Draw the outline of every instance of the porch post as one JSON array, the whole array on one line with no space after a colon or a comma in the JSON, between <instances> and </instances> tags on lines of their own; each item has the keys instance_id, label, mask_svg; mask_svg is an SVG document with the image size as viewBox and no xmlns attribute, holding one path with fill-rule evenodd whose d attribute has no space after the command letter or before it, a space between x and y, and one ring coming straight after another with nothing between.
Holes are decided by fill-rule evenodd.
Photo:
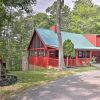
<instances>
[{"instance_id":1,"label":"porch post","mask_svg":"<svg viewBox=\"0 0 100 100\"><path fill-rule=\"evenodd\" d=\"M78 66L78 50L75 51L76 55L76 66Z\"/></svg>"},{"instance_id":2,"label":"porch post","mask_svg":"<svg viewBox=\"0 0 100 100\"><path fill-rule=\"evenodd\" d=\"M90 52L90 60L92 57L92 49Z\"/></svg>"},{"instance_id":3,"label":"porch post","mask_svg":"<svg viewBox=\"0 0 100 100\"><path fill-rule=\"evenodd\" d=\"M49 50L47 48L47 67L49 67Z\"/></svg>"},{"instance_id":4,"label":"porch post","mask_svg":"<svg viewBox=\"0 0 100 100\"><path fill-rule=\"evenodd\" d=\"M48 50L48 59L49 57L49 51L51 50Z\"/></svg>"}]
</instances>

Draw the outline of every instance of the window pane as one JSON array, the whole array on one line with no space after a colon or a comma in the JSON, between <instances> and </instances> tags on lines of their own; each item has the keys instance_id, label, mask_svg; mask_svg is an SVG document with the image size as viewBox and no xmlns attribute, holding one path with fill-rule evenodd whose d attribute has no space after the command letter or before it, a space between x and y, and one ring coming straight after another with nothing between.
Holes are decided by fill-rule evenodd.
<instances>
[{"instance_id":1,"label":"window pane","mask_svg":"<svg viewBox=\"0 0 100 100\"><path fill-rule=\"evenodd\" d=\"M44 56L48 56L48 51L46 49L44 52Z\"/></svg>"},{"instance_id":2,"label":"window pane","mask_svg":"<svg viewBox=\"0 0 100 100\"><path fill-rule=\"evenodd\" d=\"M36 47L40 48L40 39L38 39L37 44L38 46Z\"/></svg>"},{"instance_id":3,"label":"window pane","mask_svg":"<svg viewBox=\"0 0 100 100\"><path fill-rule=\"evenodd\" d=\"M58 57L58 53L59 53L57 49L55 52L55 57Z\"/></svg>"},{"instance_id":4,"label":"window pane","mask_svg":"<svg viewBox=\"0 0 100 100\"><path fill-rule=\"evenodd\" d=\"M41 43L41 48L44 48L44 46L42 42Z\"/></svg>"},{"instance_id":5,"label":"window pane","mask_svg":"<svg viewBox=\"0 0 100 100\"><path fill-rule=\"evenodd\" d=\"M35 49L33 52L33 56L37 56L37 51Z\"/></svg>"},{"instance_id":6,"label":"window pane","mask_svg":"<svg viewBox=\"0 0 100 100\"><path fill-rule=\"evenodd\" d=\"M86 54L86 58L90 58L90 51L87 51Z\"/></svg>"},{"instance_id":7,"label":"window pane","mask_svg":"<svg viewBox=\"0 0 100 100\"><path fill-rule=\"evenodd\" d=\"M41 56L46 56L44 54L44 50L41 50Z\"/></svg>"},{"instance_id":8,"label":"window pane","mask_svg":"<svg viewBox=\"0 0 100 100\"><path fill-rule=\"evenodd\" d=\"M40 50L37 50L37 56L40 56Z\"/></svg>"},{"instance_id":9,"label":"window pane","mask_svg":"<svg viewBox=\"0 0 100 100\"><path fill-rule=\"evenodd\" d=\"M33 39L33 43L35 49L36 47L36 34Z\"/></svg>"},{"instance_id":10,"label":"window pane","mask_svg":"<svg viewBox=\"0 0 100 100\"><path fill-rule=\"evenodd\" d=\"M55 57L55 51L50 51L49 53L50 57Z\"/></svg>"},{"instance_id":11,"label":"window pane","mask_svg":"<svg viewBox=\"0 0 100 100\"><path fill-rule=\"evenodd\" d=\"M83 58L83 51L79 51L78 53L78 57L81 58Z\"/></svg>"}]
</instances>

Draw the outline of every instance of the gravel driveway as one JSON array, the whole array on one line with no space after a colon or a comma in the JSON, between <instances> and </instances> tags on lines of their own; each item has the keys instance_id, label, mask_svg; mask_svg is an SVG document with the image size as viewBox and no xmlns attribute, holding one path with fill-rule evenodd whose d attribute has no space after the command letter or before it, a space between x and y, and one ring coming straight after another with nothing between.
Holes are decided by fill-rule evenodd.
<instances>
[{"instance_id":1,"label":"gravel driveway","mask_svg":"<svg viewBox=\"0 0 100 100\"><path fill-rule=\"evenodd\" d=\"M10 99L11 100L100 100L100 71L92 71L88 72L85 72L80 74L68 76L69 77L65 77L50 83L51 84L49 84L45 86L40 87L36 89L29 89L23 93L22 93L17 96Z\"/></svg>"}]
</instances>

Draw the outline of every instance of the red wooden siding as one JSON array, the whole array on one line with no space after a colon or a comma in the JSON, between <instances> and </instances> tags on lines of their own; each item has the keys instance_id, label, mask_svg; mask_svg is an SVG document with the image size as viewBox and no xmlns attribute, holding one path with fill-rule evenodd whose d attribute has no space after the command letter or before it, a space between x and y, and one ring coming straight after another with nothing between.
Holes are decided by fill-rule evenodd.
<instances>
[{"instance_id":1,"label":"red wooden siding","mask_svg":"<svg viewBox=\"0 0 100 100\"><path fill-rule=\"evenodd\" d=\"M96 46L100 46L100 36L95 34L84 34L84 37L89 40L92 44Z\"/></svg>"},{"instance_id":2,"label":"red wooden siding","mask_svg":"<svg viewBox=\"0 0 100 100\"><path fill-rule=\"evenodd\" d=\"M94 34L84 34L84 37L89 40L92 44L96 46L96 35Z\"/></svg>"},{"instance_id":3,"label":"red wooden siding","mask_svg":"<svg viewBox=\"0 0 100 100\"><path fill-rule=\"evenodd\" d=\"M100 46L100 36L97 36L96 39L96 46Z\"/></svg>"},{"instance_id":4,"label":"red wooden siding","mask_svg":"<svg viewBox=\"0 0 100 100\"><path fill-rule=\"evenodd\" d=\"M29 55L28 60L29 64L34 65L41 66L45 67L48 66L48 61L47 52L47 48L46 47L37 34L35 33L33 36L33 38L30 45L29 50Z\"/></svg>"},{"instance_id":5,"label":"red wooden siding","mask_svg":"<svg viewBox=\"0 0 100 100\"><path fill-rule=\"evenodd\" d=\"M29 64L34 65L45 67L49 66L48 65L48 57L34 57L30 56L29 59Z\"/></svg>"},{"instance_id":6,"label":"red wooden siding","mask_svg":"<svg viewBox=\"0 0 100 100\"><path fill-rule=\"evenodd\" d=\"M78 61L78 63L76 63L76 59L68 59L68 66L72 67L81 66L85 66L89 64L90 60L90 58L79 58ZM58 59L56 58L49 58L48 61L49 66L58 67ZM64 59L65 63L66 67L67 65L67 59Z\"/></svg>"},{"instance_id":7,"label":"red wooden siding","mask_svg":"<svg viewBox=\"0 0 100 100\"><path fill-rule=\"evenodd\" d=\"M34 49L41 48L39 49L44 48L44 44L43 43L40 39L38 35L35 33L34 34L34 35L30 45L29 50L32 49Z\"/></svg>"},{"instance_id":8,"label":"red wooden siding","mask_svg":"<svg viewBox=\"0 0 100 100\"><path fill-rule=\"evenodd\" d=\"M78 61L79 62L75 65L78 66L84 66L90 64L90 58L79 58Z\"/></svg>"},{"instance_id":9,"label":"red wooden siding","mask_svg":"<svg viewBox=\"0 0 100 100\"><path fill-rule=\"evenodd\" d=\"M58 67L58 59L56 58L40 57L29 57L29 63L33 65L45 67L45 68L49 66L56 67ZM78 63L76 63L76 59L68 59L68 66L73 67L79 66L83 66L89 64L90 60L90 58L79 58L78 61ZM65 59L65 65L67 65L67 59Z\"/></svg>"}]
</instances>

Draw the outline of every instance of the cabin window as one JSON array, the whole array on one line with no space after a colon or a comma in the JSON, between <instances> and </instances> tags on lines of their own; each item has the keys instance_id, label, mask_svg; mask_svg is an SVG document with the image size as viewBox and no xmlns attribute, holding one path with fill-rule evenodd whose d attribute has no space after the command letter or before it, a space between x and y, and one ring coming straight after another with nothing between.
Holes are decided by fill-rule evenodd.
<instances>
[{"instance_id":1,"label":"cabin window","mask_svg":"<svg viewBox=\"0 0 100 100\"><path fill-rule=\"evenodd\" d=\"M81 58L89 58L90 56L90 51L79 51L78 53L78 57Z\"/></svg>"},{"instance_id":2,"label":"cabin window","mask_svg":"<svg viewBox=\"0 0 100 100\"><path fill-rule=\"evenodd\" d=\"M37 56L40 56L40 50L37 50Z\"/></svg>"},{"instance_id":3,"label":"cabin window","mask_svg":"<svg viewBox=\"0 0 100 100\"><path fill-rule=\"evenodd\" d=\"M41 56L45 56L44 51L45 50L41 50Z\"/></svg>"},{"instance_id":4,"label":"cabin window","mask_svg":"<svg viewBox=\"0 0 100 100\"><path fill-rule=\"evenodd\" d=\"M55 57L55 51L50 51L49 54L50 57Z\"/></svg>"},{"instance_id":5,"label":"cabin window","mask_svg":"<svg viewBox=\"0 0 100 100\"><path fill-rule=\"evenodd\" d=\"M37 50L37 56L45 56L45 54L44 50Z\"/></svg>"},{"instance_id":6,"label":"cabin window","mask_svg":"<svg viewBox=\"0 0 100 100\"><path fill-rule=\"evenodd\" d=\"M44 48L44 46L42 42L41 43L41 48Z\"/></svg>"},{"instance_id":7,"label":"cabin window","mask_svg":"<svg viewBox=\"0 0 100 100\"><path fill-rule=\"evenodd\" d=\"M36 36L35 34L33 41L33 47L36 48Z\"/></svg>"},{"instance_id":8,"label":"cabin window","mask_svg":"<svg viewBox=\"0 0 100 100\"><path fill-rule=\"evenodd\" d=\"M44 52L44 56L48 56L48 51L46 49Z\"/></svg>"},{"instance_id":9,"label":"cabin window","mask_svg":"<svg viewBox=\"0 0 100 100\"><path fill-rule=\"evenodd\" d=\"M33 39L33 48L44 48L44 46L40 39L37 37L36 39L36 33Z\"/></svg>"},{"instance_id":10,"label":"cabin window","mask_svg":"<svg viewBox=\"0 0 100 100\"><path fill-rule=\"evenodd\" d=\"M78 53L78 57L81 58L83 58L83 51L79 51Z\"/></svg>"},{"instance_id":11,"label":"cabin window","mask_svg":"<svg viewBox=\"0 0 100 100\"><path fill-rule=\"evenodd\" d=\"M90 51L86 51L85 57L88 58L90 58Z\"/></svg>"},{"instance_id":12,"label":"cabin window","mask_svg":"<svg viewBox=\"0 0 100 100\"><path fill-rule=\"evenodd\" d=\"M37 42L37 47L40 48L41 42L39 38Z\"/></svg>"},{"instance_id":13,"label":"cabin window","mask_svg":"<svg viewBox=\"0 0 100 100\"><path fill-rule=\"evenodd\" d=\"M35 49L33 52L33 56L37 56L37 51Z\"/></svg>"},{"instance_id":14,"label":"cabin window","mask_svg":"<svg viewBox=\"0 0 100 100\"><path fill-rule=\"evenodd\" d=\"M58 57L58 53L60 52L56 51L55 52L55 57Z\"/></svg>"}]
</instances>

